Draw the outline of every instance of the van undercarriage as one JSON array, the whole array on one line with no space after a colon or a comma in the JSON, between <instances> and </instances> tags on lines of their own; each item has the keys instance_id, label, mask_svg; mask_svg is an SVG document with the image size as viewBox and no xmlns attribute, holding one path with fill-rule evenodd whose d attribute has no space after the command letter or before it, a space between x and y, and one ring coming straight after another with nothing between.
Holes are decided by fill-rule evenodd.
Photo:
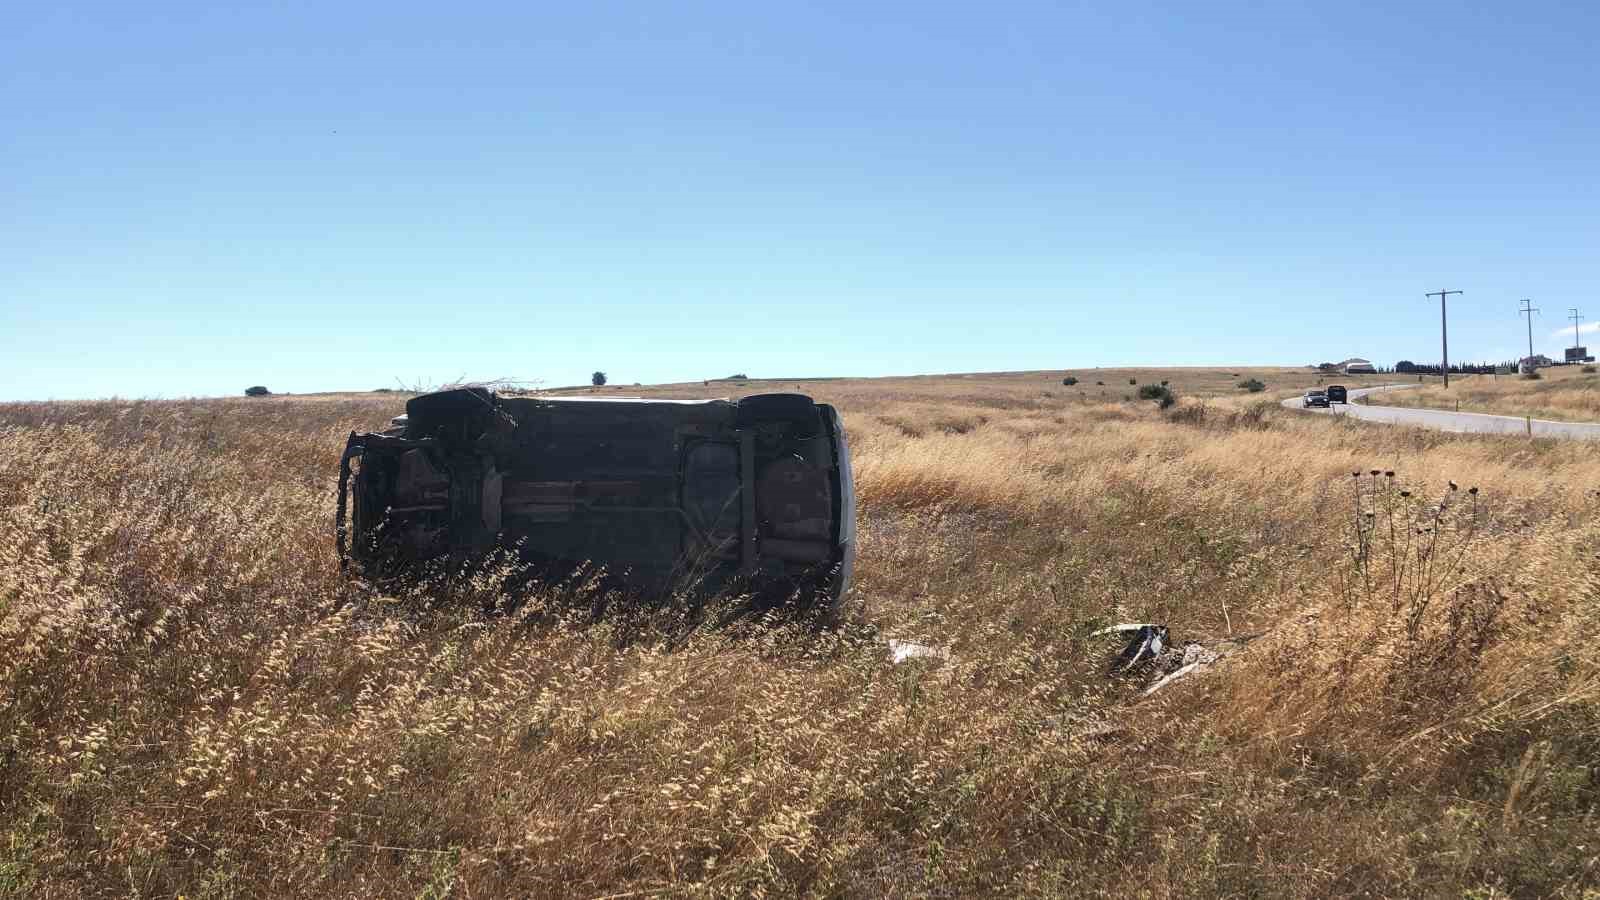
<instances>
[{"instance_id":1,"label":"van undercarriage","mask_svg":"<svg viewBox=\"0 0 1600 900\"><path fill-rule=\"evenodd\" d=\"M736 402L524 397L505 397L485 388L459 388L414 397L387 431L350 435L341 464L336 530L341 563L352 560L368 575L394 574L426 561L465 562L501 549L547 567L592 562L628 585L652 592L749 593L771 603L792 600L836 608L850 580L855 538L854 490L844 430L836 409L798 394L757 395ZM348 495L351 527L344 526Z\"/></svg>"}]
</instances>

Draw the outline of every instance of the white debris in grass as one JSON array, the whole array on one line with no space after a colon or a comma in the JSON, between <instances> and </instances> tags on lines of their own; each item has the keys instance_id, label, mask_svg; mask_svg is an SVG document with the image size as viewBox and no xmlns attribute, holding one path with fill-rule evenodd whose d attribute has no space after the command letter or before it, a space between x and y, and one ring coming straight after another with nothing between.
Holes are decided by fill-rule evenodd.
<instances>
[{"instance_id":1,"label":"white debris in grass","mask_svg":"<svg viewBox=\"0 0 1600 900\"><path fill-rule=\"evenodd\" d=\"M932 659L947 660L950 655L948 648L914 641L890 638L887 642L892 664L899 664L911 659L928 658Z\"/></svg>"}]
</instances>

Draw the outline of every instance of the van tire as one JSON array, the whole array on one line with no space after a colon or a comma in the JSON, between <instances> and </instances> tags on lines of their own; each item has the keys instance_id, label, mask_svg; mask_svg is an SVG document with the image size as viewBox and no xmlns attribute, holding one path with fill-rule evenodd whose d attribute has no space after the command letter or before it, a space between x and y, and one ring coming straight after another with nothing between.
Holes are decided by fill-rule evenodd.
<instances>
[{"instance_id":1,"label":"van tire","mask_svg":"<svg viewBox=\"0 0 1600 900\"><path fill-rule=\"evenodd\" d=\"M774 393L748 396L738 401L737 423L741 429L769 425L784 425L790 437L803 439L820 435L823 430L820 412L810 397L800 394Z\"/></svg>"}]
</instances>

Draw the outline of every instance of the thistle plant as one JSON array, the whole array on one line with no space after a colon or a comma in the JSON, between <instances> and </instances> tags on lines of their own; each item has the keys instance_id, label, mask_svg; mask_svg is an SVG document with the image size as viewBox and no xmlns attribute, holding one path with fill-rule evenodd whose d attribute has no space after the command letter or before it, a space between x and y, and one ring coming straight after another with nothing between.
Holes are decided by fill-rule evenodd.
<instances>
[{"instance_id":1,"label":"thistle plant","mask_svg":"<svg viewBox=\"0 0 1600 900\"><path fill-rule=\"evenodd\" d=\"M1406 638L1416 641L1429 608L1468 582L1468 562L1490 512L1474 486L1463 492L1453 480L1432 501L1423 495L1421 488L1406 487L1393 470L1368 470L1351 474L1351 571L1346 578L1343 592L1348 604L1385 603L1395 615L1402 616Z\"/></svg>"}]
</instances>

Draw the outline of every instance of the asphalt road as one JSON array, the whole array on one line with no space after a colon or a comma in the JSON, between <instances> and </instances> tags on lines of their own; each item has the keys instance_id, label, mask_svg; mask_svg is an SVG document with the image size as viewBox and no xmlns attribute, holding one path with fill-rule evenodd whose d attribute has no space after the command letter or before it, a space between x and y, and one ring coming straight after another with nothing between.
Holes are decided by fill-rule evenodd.
<instances>
[{"instance_id":1,"label":"asphalt road","mask_svg":"<svg viewBox=\"0 0 1600 900\"><path fill-rule=\"evenodd\" d=\"M1429 428L1453 432L1528 434L1530 425L1526 418L1476 413L1459 413L1442 410L1352 404L1334 404L1331 409L1314 408L1303 411L1326 415L1344 415L1369 421ZM1593 440L1600 440L1600 423L1578 423L1531 419L1532 436ZM1417 385L1390 385L1350 390L1349 395L1352 401L1362 396L1390 390L1400 390ZM1295 409L1303 409L1300 396L1283 400L1283 405Z\"/></svg>"}]
</instances>

